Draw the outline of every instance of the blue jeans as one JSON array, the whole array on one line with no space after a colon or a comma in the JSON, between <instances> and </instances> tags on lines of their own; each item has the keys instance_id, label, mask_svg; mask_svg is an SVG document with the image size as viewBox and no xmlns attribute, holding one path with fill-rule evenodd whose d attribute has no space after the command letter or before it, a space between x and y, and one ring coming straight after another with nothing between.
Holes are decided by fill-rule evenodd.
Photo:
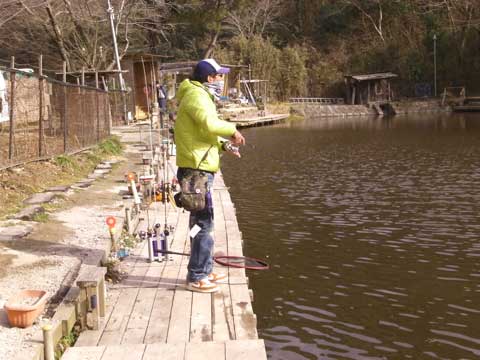
<instances>
[{"instance_id":1,"label":"blue jeans","mask_svg":"<svg viewBox=\"0 0 480 360\"><path fill-rule=\"evenodd\" d=\"M211 233L213 232L213 203L211 194L211 190L213 186L214 177L214 173L207 173L208 179L208 191L206 197L206 205L203 210L195 212L190 212L189 225L190 230L194 225L198 225L201 229L194 238L190 238L191 249L191 253L188 266L188 270L187 281L192 282L198 281L206 277L212 272L213 266L213 251L214 241ZM178 168L177 177L180 182L185 175L185 168Z\"/></svg>"}]
</instances>

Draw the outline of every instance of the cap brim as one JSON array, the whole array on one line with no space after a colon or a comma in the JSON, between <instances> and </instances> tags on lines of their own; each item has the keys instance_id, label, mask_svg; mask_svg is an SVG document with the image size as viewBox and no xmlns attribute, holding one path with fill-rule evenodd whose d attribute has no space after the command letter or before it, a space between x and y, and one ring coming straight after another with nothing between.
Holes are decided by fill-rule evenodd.
<instances>
[{"instance_id":1,"label":"cap brim","mask_svg":"<svg viewBox=\"0 0 480 360\"><path fill-rule=\"evenodd\" d=\"M218 69L217 73L222 74L228 74L230 72L230 68L222 67L219 68L221 69Z\"/></svg>"}]
</instances>

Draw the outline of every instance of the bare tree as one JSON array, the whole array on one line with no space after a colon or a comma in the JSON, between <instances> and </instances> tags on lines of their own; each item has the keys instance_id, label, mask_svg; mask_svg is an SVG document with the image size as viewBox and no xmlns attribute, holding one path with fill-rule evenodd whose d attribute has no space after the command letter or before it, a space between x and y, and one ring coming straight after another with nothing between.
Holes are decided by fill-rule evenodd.
<instances>
[{"instance_id":1,"label":"bare tree","mask_svg":"<svg viewBox=\"0 0 480 360\"><path fill-rule=\"evenodd\" d=\"M373 27L376 33L384 44L386 42L383 28L384 16L382 0L341 0L346 3L356 8L369 22ZM393 0L386 0L391 1Z\"/></svg>"},{"instance_id":2,"label":"bare tree","mask_svg":"<svg viewBox=\"0 0 480 360\"><path fill-rule=\"evenodd\" d=\"M225 22L231 27L233 32L246 38L251 38L256 35L263 36L268 29L274 28L281 14L283 2L282 0L261 0L257 2L256 6L247 7L236 11L230 12Z\"/></svg>"},{"instance_id":3,"label":"bare tree","mask_svg":"<svg viewBox=\"0 0 480 360\"><path fill-rule=\"evenodd\" d=\"M0 55L7 53L21 53L27 58L34 59L38 53L46 54L46 63L58 65L58 59L65 61L69 70L79 69L83 67L91 69L112 69L115 65L112 47L112 37L107 16L106 1L81 0L77 1L65 0L7 0L0 5L0 10L7 11L8 15L0 24ZM161 34L166 39L165 31L169 27L163 26L162 21L167 17L167 7L164 2L155 0L112 0L115 13L115 25L121 58L125 57L133 40L140 48L148 41L149 33ZM15 38L13 42L10 34L14 34Z\"/></svg>"}]
</instances>

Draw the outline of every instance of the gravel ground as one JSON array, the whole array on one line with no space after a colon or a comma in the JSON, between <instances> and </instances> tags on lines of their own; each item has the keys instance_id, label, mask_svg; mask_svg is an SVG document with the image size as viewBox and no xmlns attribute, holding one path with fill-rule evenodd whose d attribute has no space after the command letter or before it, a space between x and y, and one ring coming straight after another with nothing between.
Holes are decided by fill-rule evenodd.
<instances>
[{"instance_id":1,"label":"gravel ground","mask_svg":"<svg viewBox=\"0 0 480 360\"><path fill-rule=\"evenodd\" d=\"M126 189L126 185L119 186L118 180L124 177L124 168L129 164L123 163L109 175L108 179L97 181L89 188L70 193L67 198L61 201L69 209L59 210L50 215L48 222L37 224L33 232L24 239L7 242L0 242L0 253L6 262L4 270L0 275L0 360L13 360L20 350L28 350L30 346L27 340L35 334L54 312L46 310L29 329L10 328L3 306L6 301L14 296L18 291L26 289L35 289L47 291L50 303L53 297L58 298L59 292L65 292L66 287L70 286L77 273L83 259L91 251L95 249L105 249L110 239L105 222L106 217L110 215L117 216L123 216L123 202L118 194L117 188Z\"/></svg>"}]
</instances>

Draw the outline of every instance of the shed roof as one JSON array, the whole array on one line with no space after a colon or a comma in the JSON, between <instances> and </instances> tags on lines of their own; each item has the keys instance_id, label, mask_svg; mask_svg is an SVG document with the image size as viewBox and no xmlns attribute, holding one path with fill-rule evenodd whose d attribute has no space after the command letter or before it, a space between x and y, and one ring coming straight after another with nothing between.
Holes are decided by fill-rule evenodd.
<instances>
[{"instance_id":1,"label":"shed roof","mask_svg":"<svg viewBox=\"0 0 480 360\"><path fill-rule=\"evenodd\" d=\"M356 80L357 81L364 81L377 80L393 78L398 77L398 75L390 72L386 72L384 73L367 74L361 75L348 75L344 77L349 78Z\"/></svg>"}]
</instances>

